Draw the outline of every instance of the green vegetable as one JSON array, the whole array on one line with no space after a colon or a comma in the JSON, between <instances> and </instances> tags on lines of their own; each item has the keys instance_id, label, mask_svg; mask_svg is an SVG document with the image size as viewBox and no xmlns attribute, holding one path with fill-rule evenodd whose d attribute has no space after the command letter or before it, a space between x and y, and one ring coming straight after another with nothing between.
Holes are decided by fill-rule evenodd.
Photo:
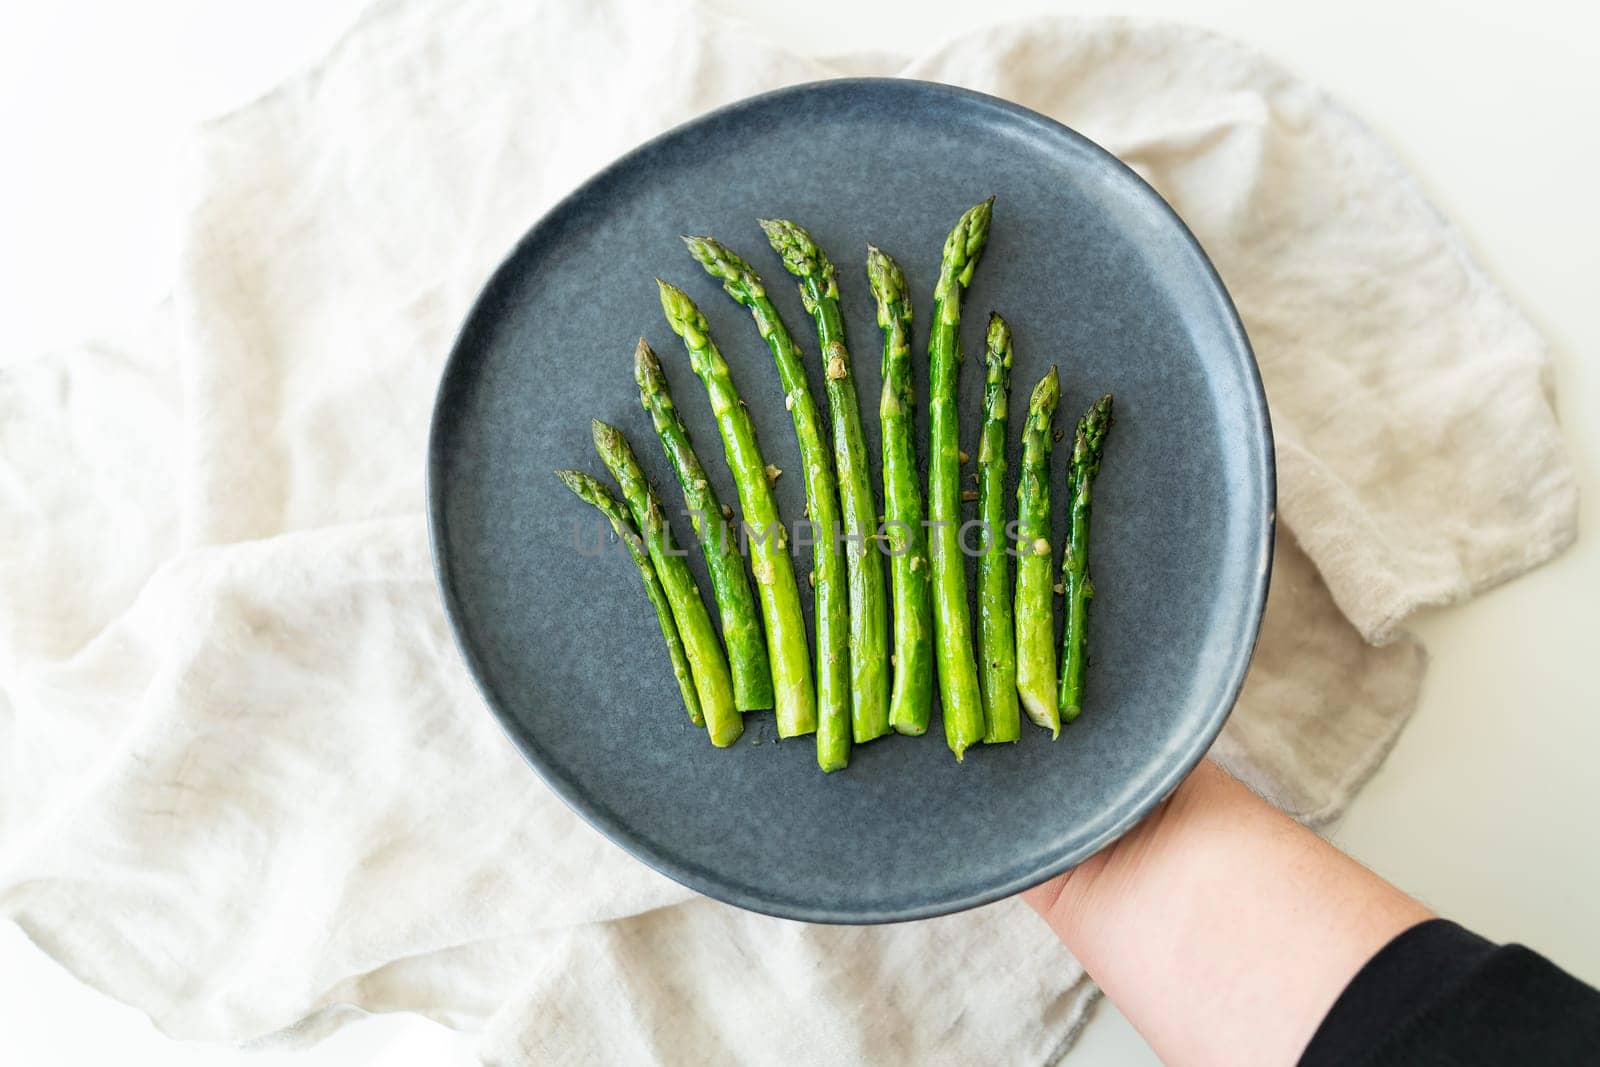
<instances>
[{"instance_id":1,"label":"green vegetable","mask_svg":"<svg viewBox=\"0 0 1600 1067\"><path fill-rule=\"evenodd\" d=\"M1100 467L1105 437L1111 425L1113 397L1107 394L1095 402L1077 423L1068 482L1070 518L1068 541L1063 555L1063 582L1067 603L1067 621L1063 642L1059 710L1062 721L1071 722L1081 711L1086 663L1087 617L1088 603L1096 593L1087 566L1093 482Z\"/></svg>"},{"instance_id":2,"label":"green vegetable","mask_svg":"<svg viewBox=\"0 0 1600 1067\"><path fill-rule=\"evenodd\" d=\"M596 420L592 425L594 445L620 487L626 504L643 536L655 571L660 579L686 651L704 719L713 744L722 747L732 744L743 731L743 720L734 702L730 672L703 600L684 559L671 551L669 527L658 498L650 487L628 443L619 430Z\"/></svg>"},{"instance_id":3,"label":"green vegetable","mask_svg":"<svg viewBox=\"0 0 1600 1067\"><path fill-rule=\"evenodd\" d=\"M662 307L671 328L682 338L692 365L707 390L750 534L752 565L768 640L779 737L791 737L813 732L817 726L816 698L797 584L787 549L788 537L780 519L768 467L761 454L750 417L743 406L727 364L709 334L703 314L684 291L658 280Z\"/></svg>"},{"instance_id":4,"label":"green vegetable","mask_svg":"<svg viewBox=\"0 0 1600 1067\"><path fill-rule=\"evenodd\" d=\"M979 672L986 724L985 743L1013 742L1020 738L1017 672L1017 652L1013 630L1012 595L1005 533L1006 497L1005 491L1008 406L1013 350L1009 327L1000 315L992 313L986 340L986 374L982 425L977 459L979 516L985 532L984 549L977 563L979 614L978 652L980 667Z\"/></svg>"},{"instance_id":5,"label":"green vegetable","mask_svg":"<svg viewBox=\"0 0 1600 1067\"><path fill-rule=\"evenodd\" d=\"M707 477L676 408L658 358L642 337L635 352L635 376L644 408L651 414L654 426L683 491L683 498L704 556L721 621L721 629L731 668L736 705L741 711L773 707L772 676L758 614L756 597L750 585L736 537L723 515L722 506Z\"/></svg>"},{"instance_id":6,"label":"green vegetable","mask_svg":"<svg viewBox=\"0 0 1600 1067\"><path fill-rule=\"evenodd\" d=\"M646 547L624 507L594 478L574 470L557 470L557 477L579 497L599 509L609 521L618 538L625 544L637 568L655 612L671 661L682 699L692 722L701 726L704 721L685 647L677 629L666 594L652 564Z\"/></svg>"},{"instance_id":7,"label":"green vegetable","mask_svg":"<svg viewBox=\"0 0 1600 1067\"><path fill-rule=\"evenodd\" d=\"M893 681L889 716L891 725L901 734L920 735L927 730L931 712L933 673L933 626L927 534L913 435L915 398L910 357L912 306L902 269L888 254L869 246L867 264L869 283L877 302L877 319L883 333L880 408L886 537L890 550L890 571L893 608Z\"/></svg>"},{"instance_id":8,"label":"green vegetable","mask_svg":"<svg viewBox=\"0 0 1600 1067\"><path fill-rule=\"evenodd\" d=\"M720 279L727 294L751 311L758 330L770 348L793 422L803 468L808 514L814 530L812 582L815 596L817 716L817 760L824 772L846 767L851 749L848 594L844 559L836 536L840 528L839 505L832 460L822 418L809 385L802 357L753 268L735 253L710 237L685 237L690 253L711 275Z\"/></svg>"},{"instance_id":9,"label":"green vegetable","mask_svg":"<svg viewBox=\"0 0 1600 1067\"><path fill-rule=\"evenodd\" d=\"M847 547L846 556L850 609L850 660L853 738L858 744L889 733L888 607L884 588L882 556L876 545L878 518L850 355L846 346L835 267L805 229L788 220L761 220L760 224L788 271L797 278L804 304L815 320L831 419L834 454Z\"/></svg>"},{"instance_id":10,"label":"green vegetable","mask_svg":"<svg viewBox=\"0 0 1600 1067\"><path fill-rule=\"evenodd\" d=\"M937 670L947 744L960 760L966 748L983 740L985 729L968 609L964 562L959 545L961 511L958 382L961 353L959 339L962 291L969 285L987 239L993 203L992 198L964 212L946 240L935 294L929 349L930 432L928 501Z\"/></svg>"},{"instance_id":11,"label":"green vegetable","mask_svg":"<svg viewBox=\"0 0 1600 1067\"><path fill-rule=\"evenodd\" d=\"M1029 720L1059 736L1060 722L1055 701L1057 671L1054 622L1053 555L1050 538L1050 466L1053 443L1053 420L1059 397L1059 378L1053 366L1034 388L1022 437L1022 453L1017 493L1017 571L1015 601L1017 665L1017 688Z\"/></svg>"}]
</instances>

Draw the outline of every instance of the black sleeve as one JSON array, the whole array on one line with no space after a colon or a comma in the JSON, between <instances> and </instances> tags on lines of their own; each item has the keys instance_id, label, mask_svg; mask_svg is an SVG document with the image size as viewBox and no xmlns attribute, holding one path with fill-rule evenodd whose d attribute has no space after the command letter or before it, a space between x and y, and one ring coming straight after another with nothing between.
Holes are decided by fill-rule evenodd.
<instances>
[{"instance_id":1,"label":"black sleeve","mask_svg":"<svg viewBox=\"0 0 1600 1067\"><path fill-rule=\"evenodd\" d=\"M1543 957L1519 945L1498 946L1447 920L1430 920L1401 933L1362 968L1334 1004L1302 1055L1301 1067L1401 1065L1405 1067L1600 1064L1600 993L1564 972Z\"/></svg>"}]
</instances>

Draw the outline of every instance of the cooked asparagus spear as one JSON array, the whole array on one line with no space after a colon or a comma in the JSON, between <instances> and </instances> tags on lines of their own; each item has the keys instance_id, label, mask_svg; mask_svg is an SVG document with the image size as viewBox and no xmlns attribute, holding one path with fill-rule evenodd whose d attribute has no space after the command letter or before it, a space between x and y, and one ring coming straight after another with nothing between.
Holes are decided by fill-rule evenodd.
<instances>
[{"instance_id":1,"label":"cooked asparagus spear","mask_svg":"<svg viewBox=\"0 0 1600 1067\"><path fill-rule=\"evenodd\" d=\"M809 385L802 357L753 268L735 253L710 237L685 237L690 253L710 274L722 280L726 292L751 311L759 332L770 347L794 425L803 469L809 519L814 531L812 581L815 596L817 717L817 760L824 772L847 766L851 744L849 673L849 618L845 566L837 537L840 526L839 505L831 455L822 418Z\"/></svg>"},{"instance_id":2,"label":"cooked asparagus spear","mask_svg":"<svg viewBox=\"0 0 1600 1067\"><path fill-rule=\"evenodd\" d=\"M671 549L669 528L664 512L625 438L618 429L596 420L591 424L595 448L616 480L638 528L642 531L652 565L662 584L687 655L705 722L713 744L721 748L731 744L742 734L743 720L735 705L727 663L699 591L683 557Z\"/></svg>"},{"instance_id":3,"label":"cooked asparagus spear","mask_svg":"<svg viewBox=\"0 0 1600 1067\"><path fill-rule=\"evenodd\" d=\"M816 698L797 584L787 548L788 538L780 518L767 467L760 451L751 419L742 404L727 364L711 338L704 315L684 292L658 279L662 307L671 328L683 339L692 365L708 392L750 534L752 565L764 619L773 679L778 736L799 736L816 730Z\"/></svg>"},{"instance_id":4,"label":"cooked asparagus spear","mask_svg":"<svg viewBox=\"0 0 1600 1067\"><path fill-rule=\"evenodd\" d=\"M893 681L889 716L891 725L901 734L920 735L926 731L930 717L933 668L933 628L926 526L914 444L914 392L910 361L912 307L903 272L892 257L869 245L867 267L870 285L877 302L877 319L883 333L880 409L886 537L890 547L890 570L893 607Z\"/></svg>"},{"instance_id":5,"label":"cooked asparagus spear","mask_svg":"<svg viewBox=\"0 0 1600 1067\"><path fill-rule=\"evenodd\" d=\"M846 346L835 267L805 229L788 220L760 220L760 224L788 271L798 279L802 300L815 321L829 405L836 471L846 538L846 559L850 609L850 661L853 740L859 744L889 733L888 609L883 579L882 557L876 543L878 517L850 356Z\"/></svg>"},{"instance_id":6,"label":"cooked asparagus spear","mask_svg":"<svg viewBox=\"0 0 1600 1067\"><path fill-rule=\"evenodd\" d=\"M983 740L985 728L971 633L964 562L959 545L961 514L960 459L957 385L961 358L959 335L962 292L970 282L987 239L993 198L965 211L946 240L935 294L929 349L930 434L928 502L937 670L947 744L960 761L966 748Z\"/></svg>"},{"instance_id":7,"label":"cooked asparagus spear","mask_svg":"<svg viewBox=\"0 0 1600 1067\"><path fill-rule=\"evenodd\" d=\"M1053 366L1034 388L1022 437L1022 452L1017 493L1017 573L1015 591L1015 613L1017 672L1016 686L1030 721L1051 731L1053 740L1060 733L1060 721L1055 700L1057 670L1054 625L1053 555L1050 538L1050 464L1053 445L1053 420L1059 397L1059 378Z\"/></svg>"},{"instance_id":8,"label":"cooked asparagus spear","mask_svg":"<svg viewBox=\"0 0 1600 1067\"><path fill-rule=\"evenodd\" d=\"M1067 603L1067 620L1063 641L1059 702L1060 717L1065 723L1074 720L1081 710L1086 662L1086 623L1088 603L1094 595L1094 587L1087 570L1087 561L1093 481L1098 472L1103 452L1104 440L1112 421L1112 396L1107 394L1095 402L1077 424L1069 474L1069 535L1063 555L1063 580Z\"/></svg>"},{"instance_id":9,"label":"cooked asparagus spear","mask_svg":"<svg viewBox=\"0 0 1600 1067\"><path fill-rule=\"evenodd\" d=\"M594 478L574 470L558 470L557 477L575 494L601 511L609 521L618 538L625 544L637 568L657 617L683 701L693 724L702 725L704 721L685 647L675 624L666 594L652 564L646 547L624 507Z\"/></svg>"},{"instance_id":10,"label":"cooked asparagus spear","mask_svg":"<svg viewBox=\"0 0 1600 1067\"><path fill-rule=\"evenodd\" d=\"M721 621L721 630L731 669L736 706L742 711L773 707L772 677L764 637L760 628L756 597L750 586L736 536L722 513L722 506L707 477L676 408L658 358L642 337L636 346L634 371L643 406L651 415L657 433L683 491L684 502L704 556Z\"/></svg>"},{"instance_id":11,"label":"cooked asparagus spear","mask_svg":"<svg viewBox=\"0 0 1600 1067\"><path fill-rule=\"evenodd\" d=\"M991 313L986 341L986 375L982 425L978 452L979 516L985 532L984 549L977 562L979 614L978 651L987 743L1012 742L1020 739L1017 679L1017 651L1013 629L1012 596L1005 529L1006 499L1005 489L1008 406L1013 350L1009 326L998 313Z\"/></svg>"}]
</instances>

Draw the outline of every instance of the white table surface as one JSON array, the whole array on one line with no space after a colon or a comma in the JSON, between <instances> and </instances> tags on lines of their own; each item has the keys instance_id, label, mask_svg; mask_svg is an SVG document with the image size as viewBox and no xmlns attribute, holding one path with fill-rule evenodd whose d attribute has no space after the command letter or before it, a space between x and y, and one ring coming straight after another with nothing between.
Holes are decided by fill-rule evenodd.
<instances>
[{"instance_id":1,"label":"white table surface","mask_svg":"<svg viewBox=\"0 0 1600 1067\"><path fill-rule=\"evenodd\" d=\"M1588 500L1596 495L1600 436L1592 420L1600 408L1600 12L1572 1L1356 0L1312 6L1264 0L1194 3L1124 1L1120 13L1184 19L1247 40L1339 97L1400 151L1442 209L1551 340L1562 415ZM144 0L42 0L5 5L0 23L0 314L7 358L117 325L161 295L162 266L173 251L172 154L191 121L242 103L312 59L355 17L365 0ZM1530 943L1588 981L1600 984L1600 843L1592 775L1600 749L1600 689L1595 604L1600 601L1600 545L1585 537L1560 560L1462 608L1434 612L1413 627L1433 655L1420 709L1393 754L1332 835L1341 846L1435 908L1493 937ZM81 986L5 922L0 935L0 1063L227 1065L472 1064L469 1040L414 1016L372 1017L306 1052L245 1052L169 1042L140 1014ZM1043 0L900 0L896 2L707 0L815 53L922 49L971 26L1038 13L1105 10L1101 5ZM1153 1054L1115 1009L1103 1005L1072 1058L1073 1063L1155 1063Z\"/></svg>"}]
</instances>

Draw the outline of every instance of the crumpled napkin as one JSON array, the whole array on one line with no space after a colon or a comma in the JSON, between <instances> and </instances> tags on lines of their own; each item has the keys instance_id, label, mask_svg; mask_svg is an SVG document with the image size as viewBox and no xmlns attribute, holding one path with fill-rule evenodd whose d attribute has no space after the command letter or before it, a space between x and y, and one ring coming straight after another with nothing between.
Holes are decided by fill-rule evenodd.
<instances>
[{"instance_id":1,"label":"crumpled napkin","mask_svg":"<svg viewBox=\"0 0 1600 1067\"><path fill-rule=\"evenodd\" d=\"M481 1034L485 1060L1029 1062L1056 1058L1074 1035L1095 992L1074 960L1014 901L928 922L881 928L826 928L764 918L696 897L630 859L571 814L529 773L479 702L450 643L433 586L422 514L423 443L433 388L454 331L489 269L533 220L576 183L636 142L730 99L843 69L792 54L682 2L385 1L317 67L198 132L173 295L139 334L4 363L0 384L0 909L81 979L145 1011L169 1034L210 1040L313 1040L357 1012L412 1010ZM1124 158L1169 198L1204 243L1237 301L1261 362L1277 436L1282 528L1270 602L1251 678L1215 753L1237 773L1302 819L1334 817L1383 757L1414 704L1425 658L1398 628L1417 607L1459 600L1550 557L1574 537L1575 489L1551 409L1543 343L1390 155L1351 115L1250 51L1192 28L1106 19L1058 19L977 33L915 60L855 59L850 70L948 81L1007 97L1070 123Z\"/></svg>"}]
</instances>

